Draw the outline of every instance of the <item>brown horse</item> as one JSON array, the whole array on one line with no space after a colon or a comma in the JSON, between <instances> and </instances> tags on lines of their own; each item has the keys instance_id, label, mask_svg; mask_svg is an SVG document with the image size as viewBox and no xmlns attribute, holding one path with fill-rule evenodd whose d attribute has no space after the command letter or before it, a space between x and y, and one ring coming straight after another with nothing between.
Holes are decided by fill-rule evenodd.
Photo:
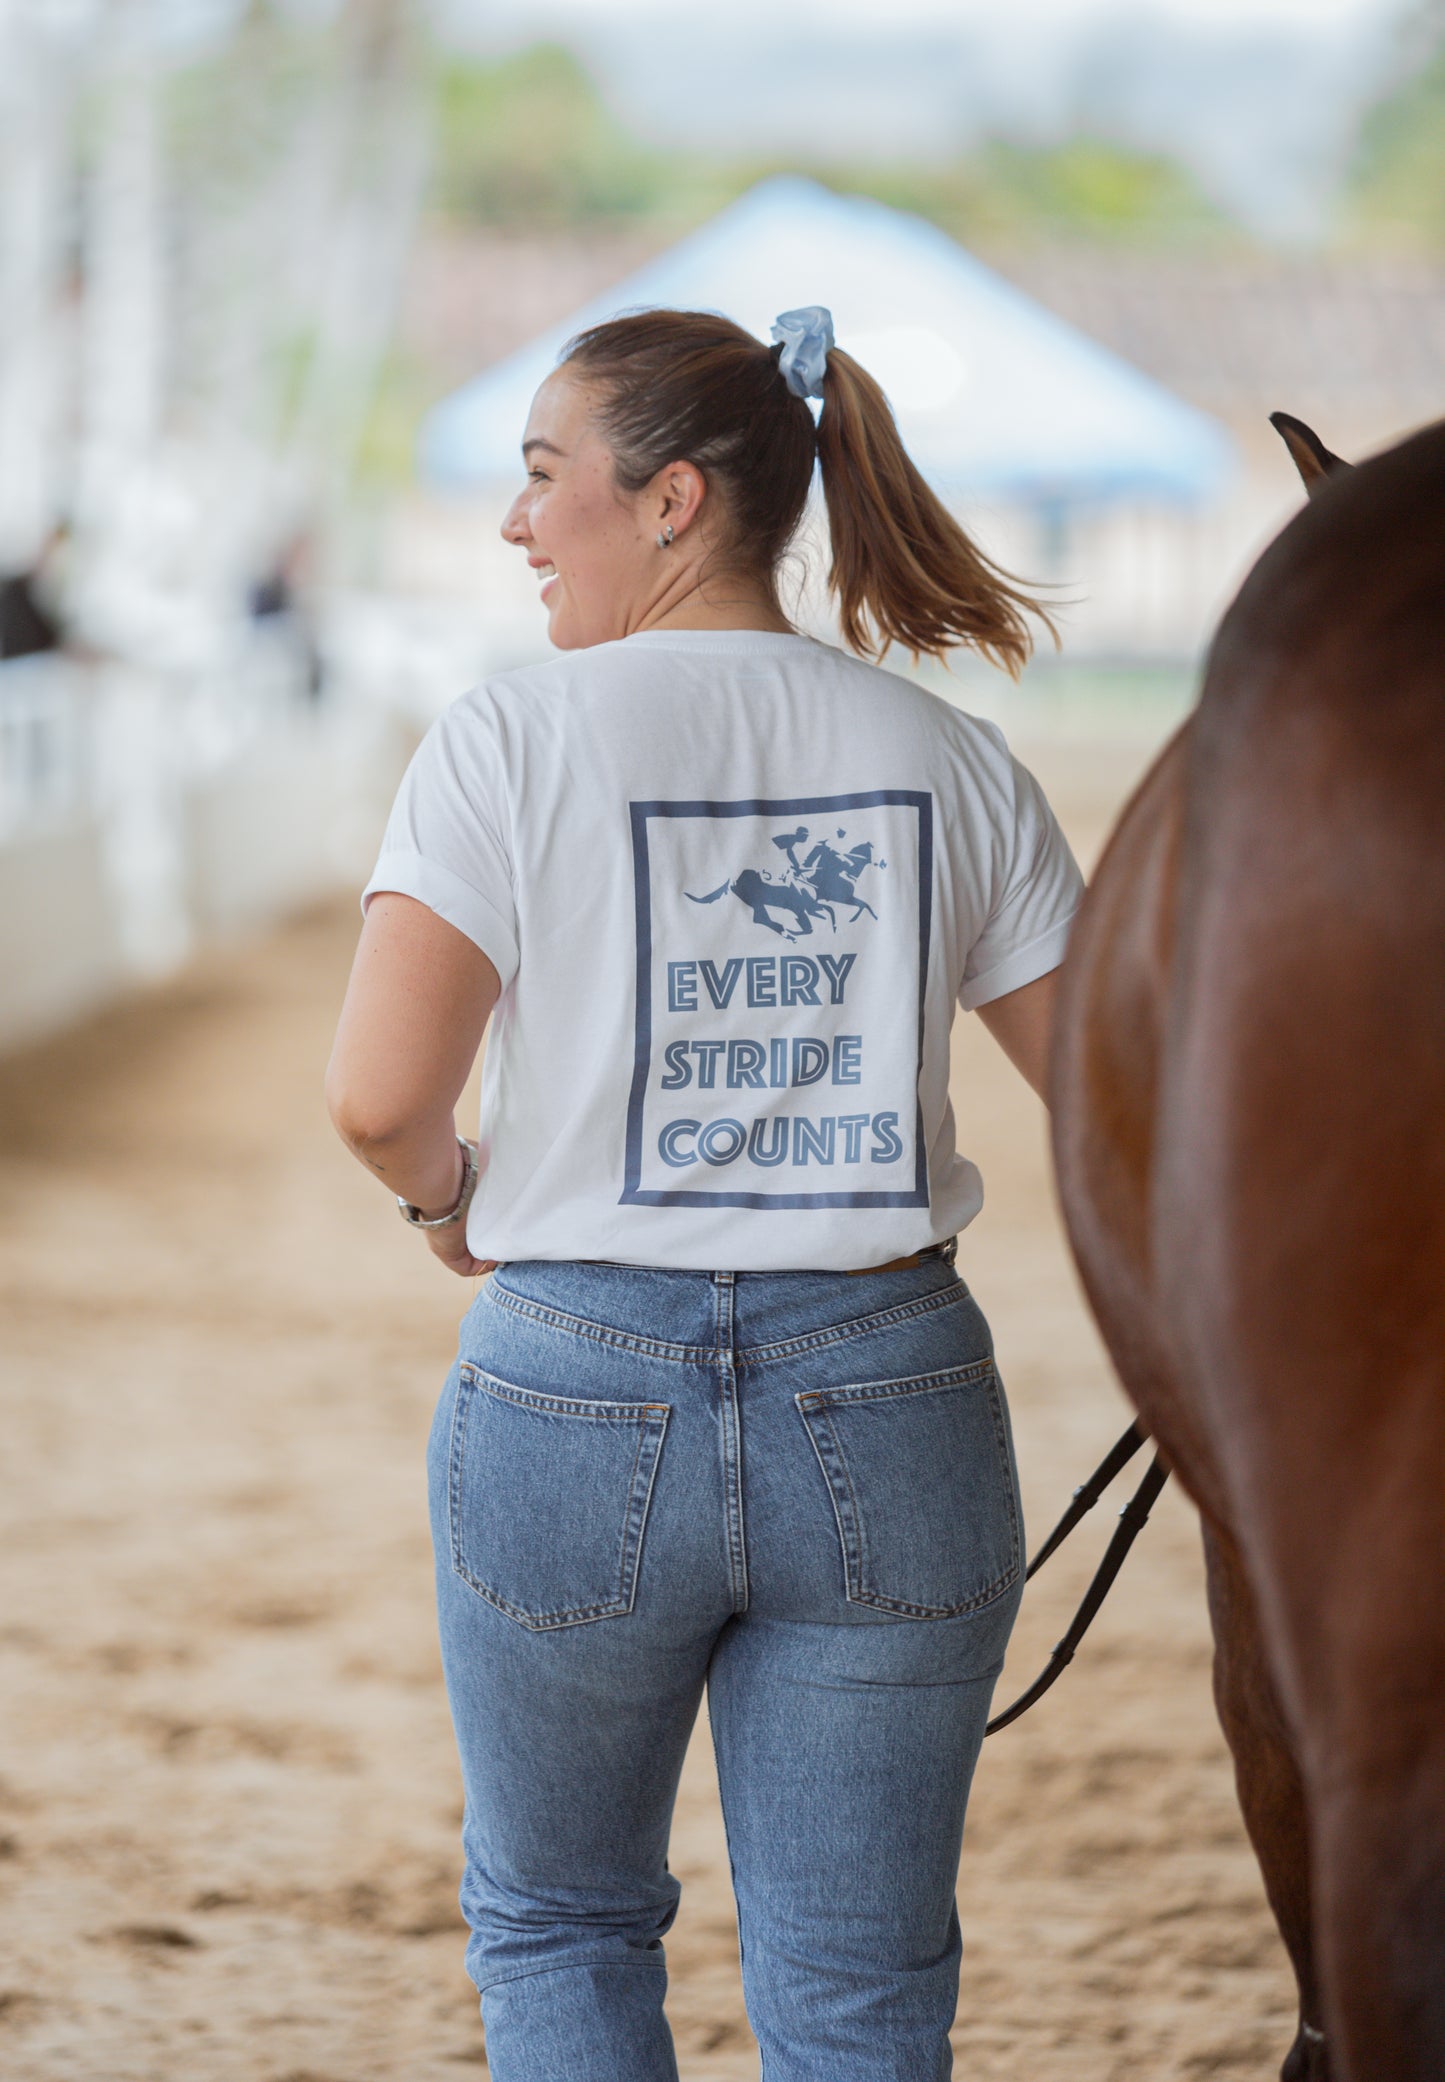
<instances>
[{"instance_id":1,"label":"brown horse","mask_svg":"<svg viewBox=\"0 0 1445 2082\"><path fill-rule=\"evenodd\" d=\"M1215 1692L1247 1826L1299 1985L1300 2029L1282 2069L1289 2082L1441 2082L1445 2075L1445 422L1351 471L1284 415L1277 417L1313 496L1257 563L1215 637L1199 703L1126 808L1092 884L1065 964L1052 1075L1055 1154L1066 1221L1089 1296L1127 1391L1201 1512L1216 1649Z\"/></svg>"}]
</instances>

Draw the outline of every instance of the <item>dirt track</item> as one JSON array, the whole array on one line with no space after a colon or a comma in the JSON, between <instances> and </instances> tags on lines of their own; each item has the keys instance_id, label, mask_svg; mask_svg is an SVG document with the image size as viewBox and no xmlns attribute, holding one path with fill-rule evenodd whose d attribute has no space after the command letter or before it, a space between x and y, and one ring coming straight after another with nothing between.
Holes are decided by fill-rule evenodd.
<instances>
[{"instance_id":1,"label":"dirt track","mask_svg":"<svg viewBox=\"0 0 1445 2082\"><path fill-rule=\"evenodd\" d=\"M432 1405L469 1292L436 1267L329 1133L319 1080L356 929L349 902L203 964L179 982L1 1068L5 1348L0 1620L0 2073L25 2082L437 2082L484 2061L455 1902L459 1793L434 1644L421 1460ZM976 1786L960 1890L966 1949L956 2039L960 2077L1055 2082L1274 2075L1292 2029L1289 1979L1240 1825L1208 1691L1208 1644L1192 1515L1171 1491L1076 1667L1033 1717L988 1744ZM991 1198L959 1258L995 1327L1019 1439L1030 1525L1037 1539L1125 1418L1068 1270L1048 1187L1041 1113L973 1021L961 1021L955 1087L963 1144L981 1161ZM686 2082L757 2075L739 1992L727 1872L704 1732L693 1747L673 1846L684 1902L670 1947L672 2015ZM1137 745L1030 753L1086 857L1141 754ZM1030 1592L1000 1699L1041 1665L1107 1534L1105 1511Z\"/></svg>"}]
</instances>

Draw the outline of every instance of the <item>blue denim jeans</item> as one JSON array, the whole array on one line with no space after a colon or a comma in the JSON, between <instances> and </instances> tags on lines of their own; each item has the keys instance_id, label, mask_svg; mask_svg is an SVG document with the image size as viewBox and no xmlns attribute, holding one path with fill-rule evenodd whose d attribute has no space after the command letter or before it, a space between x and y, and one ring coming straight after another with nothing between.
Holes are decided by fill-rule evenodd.
<instances>
[{"instance_id":1,"label":"blue denim jeans","mask_svg":"<svg viewBox=\"0 0 1445 2082\"><path fill-rule=\"evenodd\" d=\"M1022 1584L1021 1518L1007 1412L983 1315L950 1264L930 1259L890 1272L703 1272L550 1260L507 1263L468 1312L433 1429L429 1457L443 1659L465 1786L463 1905L494 2082L675 2082L662 1946L680 1895L667 1864L669 1826L685 1748L706 1690L739 1917L744 1991L767 2082L931 2082L948 2076L961 1942L953 1897L969 1785Z\"/></svg>"}]
</instances>

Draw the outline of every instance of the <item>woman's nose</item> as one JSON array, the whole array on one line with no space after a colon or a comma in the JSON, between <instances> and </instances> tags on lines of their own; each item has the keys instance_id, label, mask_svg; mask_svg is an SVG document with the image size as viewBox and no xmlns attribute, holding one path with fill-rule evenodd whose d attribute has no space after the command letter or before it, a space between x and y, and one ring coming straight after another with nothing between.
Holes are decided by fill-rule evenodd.
<instances>
[{"instance_id":1,"label":"woman's nose","mask_svg":"<svg viewBox=\"0 0 1445 2082\"><path fill-rule=\"evenodd\" d=\"M523 498L520 493L507 512L501 524L500 532L504 540L515 545L523 545L527 539L524 516L522 510Z\"/></svg>"}]
</instances>

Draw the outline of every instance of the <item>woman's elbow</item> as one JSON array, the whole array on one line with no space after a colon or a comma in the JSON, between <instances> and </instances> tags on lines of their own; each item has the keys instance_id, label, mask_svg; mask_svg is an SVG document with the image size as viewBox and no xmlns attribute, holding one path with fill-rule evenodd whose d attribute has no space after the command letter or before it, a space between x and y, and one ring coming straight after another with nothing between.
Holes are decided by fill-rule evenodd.
<instances>
[{"instance_id":1,"label":"woman's elbow","mask_svg":"<svg viewBox=\"0 0 1445 2082\"><path fill-rule=\"evenodd\" d=\"M325 1082L325 1099L329 1117L340 1139L362 1159L394 1143L413 1129L416 1122L406 1118L393 1097L347 1075L334 1063L328 1069Z\"/></svg>"}]
</instances>

